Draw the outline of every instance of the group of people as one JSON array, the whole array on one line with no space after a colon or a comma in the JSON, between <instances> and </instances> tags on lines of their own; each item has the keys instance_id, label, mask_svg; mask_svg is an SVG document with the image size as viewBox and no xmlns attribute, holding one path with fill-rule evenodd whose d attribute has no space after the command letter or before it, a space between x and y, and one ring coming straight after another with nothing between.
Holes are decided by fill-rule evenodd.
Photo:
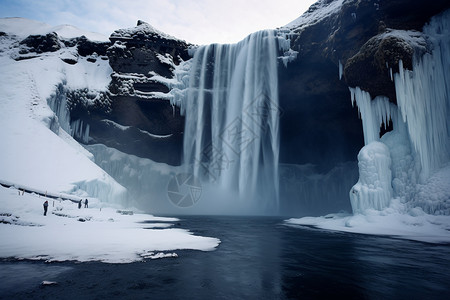
<instances>
[{"instance_id":1,"label":"group of people","mask_svg":"<svg viewBox=\"0 0 450 300\"><path fill-rule=\"evenodd\" d=\"M82 199L80 199L78 204L78 208L81 209L82 203ZM85 199L84 204L86 205L83 207L88 208L88 199Z\"/></svg>"},{"instance_id":2,"label":"group of people","mask_svg":"<svg viewBox=\"0 0 450 300\"><path fill-rule=\"evenodd\" d=\"M44 216L46 216L48 208L48 201L46 200L43 204L44 212ZM82 199L80 199L78 203L78 208L81 209L82 205ZM85 199L84 203L84 207L87 208L88 208L88 199Z\"/></svg>"}]
</instances>

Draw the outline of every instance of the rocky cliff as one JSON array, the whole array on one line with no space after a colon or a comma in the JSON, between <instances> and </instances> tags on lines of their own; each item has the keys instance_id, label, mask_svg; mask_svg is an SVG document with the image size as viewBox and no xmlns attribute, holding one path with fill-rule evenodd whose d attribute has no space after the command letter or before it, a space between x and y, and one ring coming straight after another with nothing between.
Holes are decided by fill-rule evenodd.
<instances>
[{"instance_id":1,"label":"rocky cliff","mask_svg":"<svg viewBox=\"0 0 450 300\"><path fill-rule=\"evenodd\" d=\"M187 52L189 44L158 31L145 22L138 21L137 26L133 28L116 30L110 37L111 42L105 53L109 59L109 63L113 71L108 96L110 105L107 110L94 110L90 109L80 110L77 115L73 109L72 117L86 120L90 124L89 143L101 143L127 153L174 165L180 164L184 119L180 116L179 109L171 104L164 94L168 92L170 86L168 82L173 76L174 67L182 61L190 58Z\"/></svg>"}]
</instances>

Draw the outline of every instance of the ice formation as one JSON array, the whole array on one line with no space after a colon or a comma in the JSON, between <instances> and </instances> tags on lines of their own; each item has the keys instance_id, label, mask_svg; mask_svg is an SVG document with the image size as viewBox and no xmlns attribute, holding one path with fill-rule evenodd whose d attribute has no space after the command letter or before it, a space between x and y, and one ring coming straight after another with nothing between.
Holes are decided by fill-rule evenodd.
<instances>
[{"instance_id":1,"label":"ice formation","mask_svg":"<svg viewBox=\"0 0 450 300\"><path fill-rule=\"evenodd\" d=\"M366 145L374 141L378 141L379 139L380 126L384 125L386 127L391 119L394 123L396 120L396 114L397 110L394 104L390 103L388 98L379 96L372 100L370 94L362 90L358 87L354 88L350 88L352 102L353 106L356 102L362 121L365 144Z\"/></svg>"},{"instance_id":2,"label":"ice formation","mask_svg":"<svg viewBox=\"0 0 450 300\"><path fill-rule=\"evenodd\" d=\"M446 167L450 158L450 11L434 18L423 30L432 46L431 52L413 60L413 71L405 70L400 60L399 67L400 72L394 75L397 100L397 107L382 96L372 100L369 94L358 88L351 88L352 102L357 104L362 118L365 144L358 157L360 169L360 179L350 192L353 211L358 213L370 208L380 210L387 206L391 197L400 197L410 208L419 207L427 213L450 215L450 207L448 203L449 187L445 182L450 181ZM380 126L388 124L391 120L394 129L380 138ZM367 155L371 151L378 154L369 159ZM388 153L390 153L391 167L388 166Z\"/></svg>"},{"instance_id":3,"label":"ice formation","mask_svg":"<svg viewBox=\"0 0 450 300\"><path fill-rule=\"evenodd\" d=\"M180 78L188 85L185 91L175 90L174 104L180 105L182 113L186 116L184 143L184 161L187 171L206 181L217 183L220 187L237 191L242 199L258 199L258 204L264 206L262 199L266 199L268 206L277 207L279 187L278 176L279 134L279 116L281 111L278 105L278 93L277 60L279 48L277 33L273 29L254 33L239 43L222 45L218 44L203 46L196 49L190 67L188 82L185 75Z\"/></svg>"},{"instance_id":4,"label":"ice formation","mask_svg":"<svg viewBox=\"0 0 450 300\"><path fill-rule=\"evenodd\" d=\"M363 212L369 208L381 210L389 206L392 195L391 178L391 161L389 149L384 143L374 141L362 148L358 155L358 162L360 178L357 184L350 190L350 197L352 208L354 213L358 213Z\"/></svg>"}]
</instances>

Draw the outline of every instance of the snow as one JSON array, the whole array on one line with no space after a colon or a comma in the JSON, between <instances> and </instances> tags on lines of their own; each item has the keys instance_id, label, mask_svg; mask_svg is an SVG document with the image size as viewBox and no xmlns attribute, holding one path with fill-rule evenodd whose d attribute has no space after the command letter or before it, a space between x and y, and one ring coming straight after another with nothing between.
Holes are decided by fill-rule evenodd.
<instances>
[{"instance_id":1,"label":"snow","mask_svg":"<svg viewBox=\"0 0 450 300\"><path fill-rule=\"evenodd\" d=\"M158 30L149 24L142 21L138 21L138 25L134 27L130 28L123 29L119 29L115 31L111 34L111 38L130 39L134 36L139 36L139 37L151 35L152 36L158 36L167 40L182 41L182 40L176 38L163 32Z\"/></svg>"},{"instance_id":2,"label":"snow","mask_svg":"<svg viewBox=\"0 0 450 300\"><path fill-rule=\"evenodd\" d=\"M91 160L92 156L70 137L70 126L64 103L60 105L60 112L54 113L47 103L58 93L58 87L65 89L75 89L88 88L94 92L106 90L111 70L107 62L101 61L96 64L89 63L83 58L79 58L78 63L74 65L65 64L59 57L73 50L66 48L51 54L45 53L35 58L17 61L12 59L18 50L14 45L18 40L13 37L1 37L0 67L2 71L0 75L0 138L2 142L0 180L4 180L35 189L46 190L56 193L88 194L110 202L122 202L127 191Z\"/></svg>"},{"instance_id":3,"label":"snow","mask_svg":"<svg viewBox=\"0 0 450 300\"><path fill-rule=\"evenodd\" d=\"M314 227L327 230L374 235L383 235L398 238L418 241L430 243L450 243L450 218L447 216L441 216L426 214L421 208L414 208L410 209L398 199L394 199L390 206L381 211L375 210L366 210L364 214L357 214L353 215L343 214L332 214L321 217L313 217L295 218L286 220L287 225Z\"/></svg>"},{"instance_id":4,"label":"snow","mask_svg":"<svg viewBox=\"0 0 450 300\"><path fill-rule=\"evenodd\" d=\"M143 214L123 215L119 213L95 199L89 198L89 208L84 208L84 203L80 210L75 202L49 199L32 194L19 195L16 189L0 187L0 235L2 239L0 246L0 258L9 258L54 261L99 261L107 263L127 263L135 261L168 257L178 257L172 251L184 249L207 251L212 251L219 245L220 240L213 238L197 236L184 229L172 227L173 222L181 222L175 218L164 218ZM43 216L43 203L46 200L50 201L47 216Z\"/></svg>"},{"instance_id":5,"label":"snow","mask_svg":"<svg viewBox=\"0 0 450 300\"><path fill-rule=\"evenodd\" d=\"M131 126L127 126L121 125L115 122L110 120L104 119L105 120L101 120L101 122L108 124L117 128L123 131L125 131L131 128L134 128ZM149 133L149 132L144 130L138 129L139 131L140 132L149 136L153 138L158 138L158 139L171 137L173 134L164 135L160 135Z\"/></svg>"},{"instance_id":6,"label":"snow","mask_svg":"<svg viewBox=\"0 0 450 300\"><path fill-rule=\"evenodd\" d=\"M301 16L295 20L284 26L283 27L293 30L299 31L305 28L316 24L321 21L321 20L339 12L344 0L337 0L333 1L323 0L319 0L314 4Z\"/></svg>"},{"instance_id":7,"label":"snow","mask_svg":"<svg viewBox=\"0 0 450 300\"><path fill-rule=\"evenodd\" d=\"M408 45L417 51L421 52L425 52L427 48L427 42L423 33L413 30L396 30L388 28L387 27L386 31L376 37L381 40L391 37L394 37L403 43Z\"/></svg>"},{"instance_id":8,"label":"snow","mask_svg":"<svg viewBox=\"0 0 450 300\"><path fill-rule=\"evenodd\" d=\"M0 31L5 32L10 35L15 35L22 39L30 35L45 35L52 32L56 32L60 38L70 39L82 36L83 35L92 41L109 42L108 37L98 33L84 31L76 27L69 25L60 25L53 27L45 23L40 22L23 18L18 18L0 18Z\"/></svg>"},{"instance_id":9,"label":"snow","mask_svg":"<svg viewBox=\"0 0 450 300\"><path fill-rule=\"evenodd\" d=\"M156 53L156 55L159 61L163 64L165 64L171 67L175 67L172 56L168 53L164 54L166 55L159 54L161 53Z\"/></svg>"}]
</instances>

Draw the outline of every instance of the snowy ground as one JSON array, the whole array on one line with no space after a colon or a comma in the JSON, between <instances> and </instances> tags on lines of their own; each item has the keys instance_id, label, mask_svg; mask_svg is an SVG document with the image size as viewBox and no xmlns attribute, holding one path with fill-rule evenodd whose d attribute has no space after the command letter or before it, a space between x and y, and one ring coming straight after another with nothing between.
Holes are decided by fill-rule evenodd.
<instances>
[{"instance_id":1,"label":"snowy ground","mask_svg":"<svg viewBox=\"0 0 450 300\"><path fill-rule=\"evenodd\" d=\"M393 199L389 207L381 211L375 210L367 210L362 214L348 215L350 214L332 214L321 217L306 217L298 219L294 218L287 220L285 224L297 226L309 226L329 230L364 234L381 235L430 243L450 243L450 216L440 215L430 215L425 213L419 208L409 209L397 199Z\"/></svg>"},{"instance_id":2,"label":"snowy ground","mask_svg":"<svg viewBox=\"0 0 450 300\"><path fill-rule=\"evenodd\" d=\"M78 209L78 204L71 201L61 201L49 199L49 206L47 216L43 216L43 203L46 198L31 194L19 195L18 189L0 187L0 258L10 258L55 261L100 261L110 263L124 263L164 257L177 257L173 250L186 249L213 251L221 242L215 238L197 236L184 229L172 228L174 223L180 221L175 218L164 218L143 214L124 215L109 207L102 207L103 203L90 199L89 208Z\"/></svg>"}]
</instances>

